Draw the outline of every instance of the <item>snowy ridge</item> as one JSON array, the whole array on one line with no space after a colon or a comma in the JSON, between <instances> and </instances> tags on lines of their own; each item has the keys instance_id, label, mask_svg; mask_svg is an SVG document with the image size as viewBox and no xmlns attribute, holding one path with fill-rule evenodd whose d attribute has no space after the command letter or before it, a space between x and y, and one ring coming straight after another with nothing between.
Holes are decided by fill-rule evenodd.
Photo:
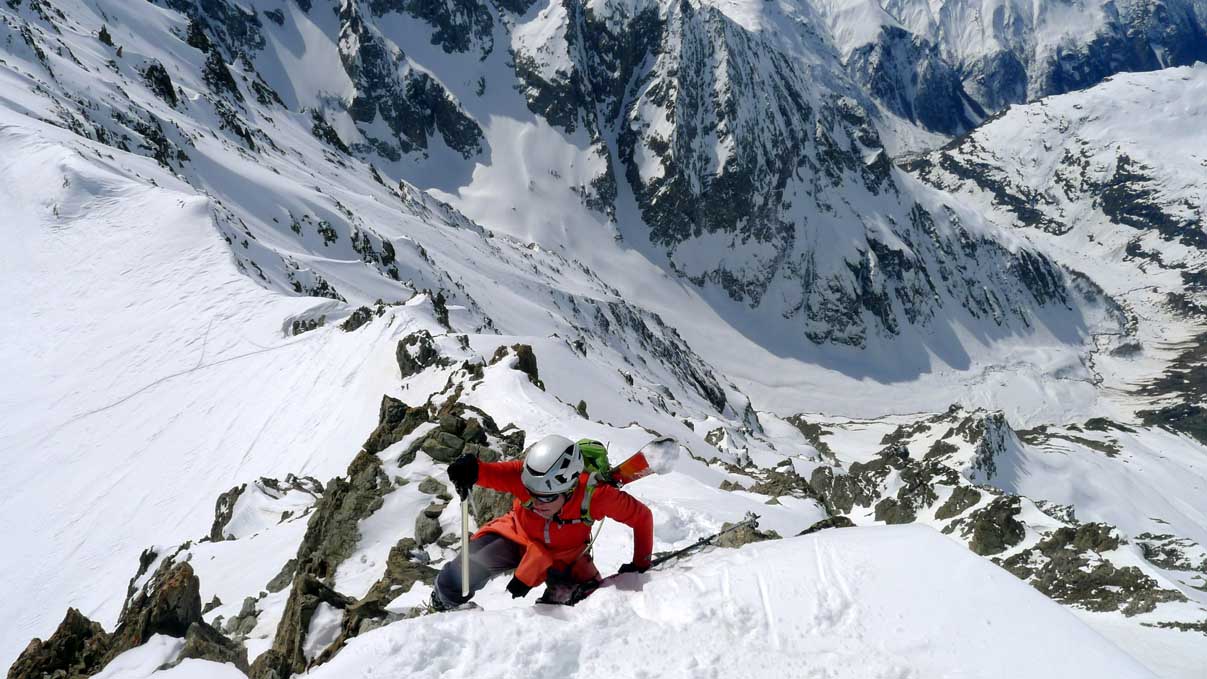
<instances>
[{"instance_id":1,"label":"snowy ridge","mask_svg":"<svg viewBox=\"0 0 1207 679\"><path fill-rule=\"evenodd\" d=\"M403 622L361 637L330 664L310 673L314 677L337 677L367 671L366 677L506 676L519 665L541 673L572 677L600 671L643 671L662 676L763 676L776 672L825 677L939 676L976 667L982 677L1152 676L1135 662L1000 571L994 572L934 533L921 527L832 532L753 546L688 565L681 570L623 578L576 608L532 611L521 609L460 613ZM937 591L966 593L955 607L933 607L931 599ZM1025 654L1000 639L1036 640ZM993 609L993 637L982 632L988 625L974 625ZM890 570L879 566L887 558L900 565Z\"/></svg>"}]
</instances>

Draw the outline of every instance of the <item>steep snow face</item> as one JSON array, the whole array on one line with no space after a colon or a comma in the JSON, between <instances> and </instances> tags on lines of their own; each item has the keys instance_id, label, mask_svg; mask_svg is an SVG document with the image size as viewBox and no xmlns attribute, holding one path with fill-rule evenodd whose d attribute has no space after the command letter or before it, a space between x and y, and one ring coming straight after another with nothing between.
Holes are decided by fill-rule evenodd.
<instances>
[{"instance_id":1,"label":"steep snow face","mask_svg":"<svg viewBox=\"0 0 1207 679\"><path fill-rule=\"evenodd\" d=\"M330 663L307 674L314 677L474 676L505 677L521 666L533 673L571 677L589 676L603 670L625 675L759 677L777 673L854 679L875 676L943 676L975 669L978 677L1149 677L1154 676L1097 634L1002 571L984 563L926 527L899 527L854 531L838 531L746 547L729 555L713 553L666 572L624 576L573 609L542 610L512 609L454 613L398 623L356 639ZM936 596L951 605L935 606ZM1028 652L1017 652L1024 639Z\"/></svg>"},{"instance_id":2,"label":"steep snow face","mask_svg":"<svg viewBox=\"0 0 1207 679\"><path fill-rule=\"evenodd\" d=\"M1201 5L1187 0L1072 3L956 0L934 3L909 0L888 0L884 3L826 2L817 4L849 69L872 84L872 93L885 108L936 131L952 134L966 131L985 116L1009 105L1091 86L1116 73L1188 65L1207 58L1207 19Z\"/></svg>"},{"instance_id":3,"label":"steep snow face","mask_svg":"<svg viewBox=\"0 0 1207 679\"><path fill-rule=\"evenodd\" d=\"M1186 404L1191 410L1151 410L1145 417L1191 432L1201 432L1195 414L1203 399L1204 381L1194 370L1204 329L1207 276L1207 182L1202 169L1207 161L1207 66L1117 76L1093 89L1014 108L953 146L908 165L919 176L936 186L961 195L999 223L1020 227L1018 231L1066 265L1082 271L1122 303L1135 330L1130 337L1101 336L1094 369L1106 383L1124 393L1140 392L1147 402L1167 407L1170 397Z\"/></svg>"}]
</instances>

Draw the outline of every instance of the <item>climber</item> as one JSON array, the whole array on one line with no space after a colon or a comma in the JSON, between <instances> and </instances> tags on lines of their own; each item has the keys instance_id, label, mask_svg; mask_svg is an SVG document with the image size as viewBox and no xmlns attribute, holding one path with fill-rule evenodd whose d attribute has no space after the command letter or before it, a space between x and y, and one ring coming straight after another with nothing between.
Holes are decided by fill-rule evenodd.
<instances>
[{"instance_id":1,"label":"climber","mask_svg":"<svg viewBox=\"0 0 1207 679\"><path fill-rule=\"evenodd\" d=\"M527 448L523 460L492 463L482 462L472 455L463 455L448 466L448 477L463 498L475 484L516 496L511 511L483 526L470 540L469 597L462 596L460 556L447 562L437 577L430 605L434 610L447 610L464 604L493 577L514 569L515 573L506 589L515 597L524 597L533 588L548 581L541 602L571 604L600 584L600 575L590 556L591 524L608 517L632 527L634 535L633 560L620 568L620 572L642 572L649 567L653 542L653 518L648 506L608 483L599 483L586 468L580 444L558 435L549 435Z\"/></svg>"}]
</instances>

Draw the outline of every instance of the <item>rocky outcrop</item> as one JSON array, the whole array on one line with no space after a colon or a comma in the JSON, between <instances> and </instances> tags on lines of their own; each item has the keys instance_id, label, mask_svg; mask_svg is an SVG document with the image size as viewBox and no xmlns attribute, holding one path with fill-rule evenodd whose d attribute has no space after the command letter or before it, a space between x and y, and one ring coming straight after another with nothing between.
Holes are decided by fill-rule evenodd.
<instances>
[{"instance_id":1,"label":"rocky outcrop","mask_svg":"<svg viewBox=\"0 0 1207 679\"><path fill-rule=\"evenodd\" d=\"M721 531L729 531L718 537L715 543L718 547L735 549L744 545L764 541L782 539L774 530L761 530L757 527L757 523L741 525L734 529L730 530L735 524L726 521L721 527Z\"/></svg>"},{"instance_id":2,"label":"rocky outcrop","mask_svg":"<svg viewBox=\"0 0 1207 679\"><path fill-rule=\"evenodd\" d=\"M526 344L516 344L509 347L501 346L497 349L489 361L489 365L497 364L511 356L511 367L527 375L530 382L544 390L544 385L539 376L539 371L536 358L531 346Z\"/></svg>"},{"instance_id":3,"label":"rocky outcrop","mask_svg":"<svg viewBox=\"0 0 1207 679\"><path fill-rule=\"evenodd\" d=\"M399 159L402 154L423 153L437 135L449 147L469 158L483 150L483 133L477 123L464 112L459 104L439 82L426 72L410 67L400 47L387 40L374 25L363 16L358 3L344 3L339 11L340 29L339 50L343 67L353 85L353 93L347 113L359 124L368 143L367 151L375 151L386 158ZM378 139L369 131L385 128L390 138ZM438 8L438 4L415 2L406 5L414 8L427 7Z\"/></svg>"},{"instance_id":4,"label":"rocky outcrop","mask_svg":"<svg viewBox=\"0 0 1207 679\"><path fill-rule=\"evenodd\" d=\"M437 498L416 517L416 539L404 538L391 549L383 575L360 600L333 590L335 569L354 552L361 539L359 523L381 508L384 496L398 488L386 475L379 453L427 423L437 425L424 436L418 438L395 460L400 467L411 463L421 451L436 461L449 462L465 452L487 461L500 459L498 449L508 456L516 456L523 443L523 431L503 433L486 413L449 398L444 404L413 407L385 395L379 410L379 423L349 467L346 476L330 480L316 505L296 554L273 582L289 582L290 592L270 650L258 657L250 668L251 679L282 679L331 658L353 637L398 618L384 608L396 596L419 581L430 583L436 574L421 547L434 543L447 544L438 518L452 499L445 484L430 476L419 483L418 490ZM343 611L342 626L336 639L311 660L303 652L312 616L321 603ZM227 624L255 625L255 599L247 599L242 613ZM482 505L493 510L495 501L479 492L495 493L475 488Z\"/></svg>"},{"instance_id":5,"label":"rocky outcrop","mask_svg":"<svg viewBox=\"0 0 1207 679\"><path fill-rule=\"evenodd\" d=\"M114 655L143 644L153 635L160 634L183 638L192 624L202 621L201 614L202 607L198 579L188 563L174 564L169 557L145 586L126 602L114 633L112 650Z\"/></svg>"},{"instance_id":6,"label":"rocky outcrop","mask_svg":"<svg viewBox=\"0 0 1207 679\"><path fill-rule=\"evenodd\" d=\"M848 517L842 516L833 516L819 521L797 534L798 537L833 528L848 528L856 526Z\"/></svg>"},{"instance_id":7,"label":"rocky outcrop","mask_svg":"<svg viewBox=\"0 0 1207 679\"><path fill-rule=\"evenodd\" d=\"M969 540L969 549L982 556L997 554L1021 542L1025 535L1025 526L1016 518L1021 510L1019 498L1014 496L1003 496L997 498L984 507L974 512L965 520L958 520L949 525L948 529L959 528L963 536Z\"/></svg>"},{"instance_id":8,"label":"rocky outcrop","mask_svg":"<svg viewBox=\"0 0 1207 679\"><path fill-rule=\"evenodd\" d=\"M1119 611L1128 616L1151 612L1159 603L1185 601L1186 597L1177 591L1161 588L1157 582L1133 566L1120 567L1103 557L1104 553L1117 549L1122 543L1111 527L1095 522L1076 527L1060 528L1034 546L1003 561L1002 566L1019 577L1028 581L1047 596L1061 602L1094 611Z\"/></svg>"},{"instance_id":9,"label":"rocky outcrop","mask_svg":"<svg viewBox=\"0 0 1207 679\"><path fill-rule=\"evenodd\" d=\"M176 660L164 667L169 668L173 667L186 659L200 659L220 663L230 663L244 673L249 672L247 650L244 646L229 639L213 627L203 622L195 622L189 626L185 636L185 643Z\"/></svg>"},{"instance_id":10,"label":"rocky outcrop","mask_svg":"<svg viewBox=\"0 0 1207 679\"><path fill-rule=\"evenodd\" d=\"M413 376L432 366L448 367L452 363L441 355L430 332L425 329L421 329L408 335L398 342L396 350L396 360L403 379Z\"/></svg>"},{"instance_id":11,"label":"rocky outcrop","mask_svg":"<svg viewBox=\"0 0 1207 679\"><path fill-rule=\"evenodd\" d=\"M944 60L939 48L924 37L913 34L898 26L884 26L877 40L854 50L846 59L847 68L882 105L902 118L916 122L927 129L949 135L958 135L976 126L986 115L981 105L966 93L959 72Z\"/></svg>"},{"instance_id":12,"label":"rocky outcrop","mask_svg":"<svg viewBox=\"0 0 1207 679\"><path fill-rule=\"evenodd\" d=\"M364 453L376 454L400 441L422 424L427 421L431 414L427 406L411 407L399 400L384 394L379 409L379 423L363 445Z\"/></svg>"},{"instance_id":13,"label":"rocky outcrop","mask_svg":"<svg viewBox=\"0 0 1207 679\"><path fill-rule=\"evenodd\" d=\"M353 552L360 538L358 523L381 507L383 496L393 488L393 484L384 473L380 459L375 455L362 450L349 466L347 478L335 478L328 483L325 492L318 502L297 552L297 573L294 578L295 584L299 578L309 577L330 583L339 564Z\"/></svg>"},{"instance_id":14,"label":"rocky outcrop","mask_svg":"<svg viewBox=\"0 0 1207 679\"><path fill-rule=\"evenodd\" d=\"M974 483L977 478L993 478L995 467L1012 446L1022 445L1000 412L967 411L955 406L948 411L899 426L881 440L885 447L873 461L852 464L845 470L822 466L814 471L810 483L833 516L819 526L870 521L891 524L923 521L963 540L972 552L989 557L1051 598L1066 604L1096 611L1122 611L1126 616L1150 611L1161 604L1185 599L1179 591L1165 588L1138 567L1121 564L1114 552L1123 542L1110 525L1078 523L1069 508L1010 494L992 486ZM1207 574L1207 553L1193 543L1168 536L1147 536L1139 542L1146 559L1155 566L1176 571L1186 568L1193 574L1198 560ZM1023 440L1073 436L1065 433L1034 430L1023 433ZM1100 420L1087 422L1085 429L1103 432L1122 426ZM910 451L927 451L920 460ZM1194 575L1183 582L1194 587ZM1042 513L1040 520L1027 518Z\"/></svg>"},{"instance_id":15,"label":"rocky outcrop","mask_svg":"<svg viewBox=\"0 0 1207 679\"><path fill-rule=\"evenodd\" d=\"M304 643L311 619L319 605L324 603L339 609L346 609L355 603L353 599L339 593L315 577L301 572L295 579L280 623L277 628L271 648L258 657L251 665L249 675L252 679L282 679L306 670L308 663L304 650Z\"/></svg>"},{"instance_id":16,"label":"rocky outcrop","mask_svg":"<svg viewBox=\"0 0 1207 679\"><path fill-rule=\"evenodd\" d=\"M43 679L47 677L58 677L64 679L75 679L90 676L100 671L111 656L112 641L100 624L90 620L74 608L69 608L65 617L53 634L46 641L34 638L10 668L7 675L7 679Z\"/></svg>"},{"instance_id":17,"label":"rocky outcrop","mask_svg":"<svg viewBox=\"0 0 1207 679\"><path fill-rule=\"evenodd\" d=\"M8 679L81 679L99 672L118 655L146 643L153 635L166 635L185 639L184 647L174 663L186 658L197 658L232 663L244 670L248 669L246 649L203 621L198 579L188 563L175 563L172 557L166 557L151 578L126 601L114 632L110 634L72 607L51 637L45 641L34 638L9 670Z\"/></svg>"}]
</instances>

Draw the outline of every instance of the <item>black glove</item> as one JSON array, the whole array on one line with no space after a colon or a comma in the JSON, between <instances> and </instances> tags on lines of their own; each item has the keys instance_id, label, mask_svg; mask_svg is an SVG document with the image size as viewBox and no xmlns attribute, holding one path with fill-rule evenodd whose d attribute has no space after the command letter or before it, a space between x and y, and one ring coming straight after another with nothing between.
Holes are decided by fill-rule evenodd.
<instances>
[{"instance_id":1,"label":"black glove","mask_svg":"<svg viewBox=\"0 0 1207 679\"><path fill-rule=\"evenodd\" d=\"M506 587L507 591L511 594L513 598L521 598L527 595L531 591L532 586L526 584L514 576Z\"/></svg>"},{"instance_id":2,"label":"black glove","mask_svg":"<svg viewBox=\"0 0 1207 679\"><path fill-rule=\"evenodd\" d=\"M618 573L644 573L649 567L649 565L639 566L631 562L619 566Z\"/></svg>"},{"instance_id":3,"label":"black glove","mask_svg":"<svg viewBox=\"0 0 1207 679\"><path fill-rule=\"evenodd\" d=\"M464 454L448 465L447 471L449 479L453 484L459 495L463 499L467 497L472 487L477 482L479 460L471 454Z\"/></svg>"}]
</instances>

